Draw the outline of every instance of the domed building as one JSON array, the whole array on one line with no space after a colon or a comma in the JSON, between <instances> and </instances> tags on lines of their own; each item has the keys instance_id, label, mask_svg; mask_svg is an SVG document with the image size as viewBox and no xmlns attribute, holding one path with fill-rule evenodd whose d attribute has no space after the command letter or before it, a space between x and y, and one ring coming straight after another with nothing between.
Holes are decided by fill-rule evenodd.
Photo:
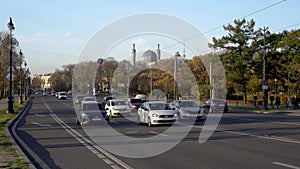
<instances>
[{"instance_id":1,"label":"domed building","mask_svg":"<svg viewBox=\"0 0 300 169\"><path fill-rule=\"evenodd\" d=\"M147 63L152 62L156 62L158 60L157 57L156 53L151 50L148 50L144 52L142 56L142 61Z\"/></svg>"}]
</instances>

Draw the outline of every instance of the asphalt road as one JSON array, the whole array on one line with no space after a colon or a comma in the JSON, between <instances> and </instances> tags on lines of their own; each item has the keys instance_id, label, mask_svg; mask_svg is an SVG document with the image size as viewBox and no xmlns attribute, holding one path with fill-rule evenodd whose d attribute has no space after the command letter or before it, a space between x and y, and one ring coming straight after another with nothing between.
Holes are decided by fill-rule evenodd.
<instances>
[{"instance_id":1,"label":"asphalt road","mask_svg":"<svg viewBox=\"0 0 300 169\"><path fill-rule=\"evenodd\" d=\"M217 129L211 137L205 143L199 143L199 135L205 122L197 122L185 138L178 144L168 151L154 156L143 158L131 158L115 155L106 151L90 139L82 128L75 123L75 114L71 99L63 100L58 100L54 97L50 96L36 96L33 100L28 112L18 124L16 132L28 147L27 154L37 168L99 168L103 169L110 168L136 168L151 169L155 168L190 169L220 169L224 168L237 169L251 169L255 168L272 169L280 169L285 168L300 169L300 117L282 114L270 115L238 111L231 111L223 115L222 119ZM164 133L171 126L159 126L150 128L145 125L139 125L124 118L113 118L110 126L114 128L118 132L133 138L146 138L159 135L172 143L172 136ZM177 125L184 126L189 124L184 122ZM98 140L104 140L104 137L98 136ZM138 143L125 143L131 146ZM128 151L135 151L135 149L131 149Z\"/></svg>"}]
</instances>

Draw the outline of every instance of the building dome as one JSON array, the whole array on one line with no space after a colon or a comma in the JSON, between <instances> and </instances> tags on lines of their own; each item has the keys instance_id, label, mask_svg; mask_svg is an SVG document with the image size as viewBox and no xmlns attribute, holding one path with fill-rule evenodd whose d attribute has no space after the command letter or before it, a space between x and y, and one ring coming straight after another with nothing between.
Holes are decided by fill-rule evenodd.
<instances>
[{"instance_id":1,"label":"building dome","mask_svg":"<svg viewBox=\"0 0 300 169\"><path fill-rule=\"evenodd\" d=\"M146 62L156 62L157 61L157 57L156 53L150 50L148 50L144 52L142 56L143 61Z\"/></svg>"}]
</instances>

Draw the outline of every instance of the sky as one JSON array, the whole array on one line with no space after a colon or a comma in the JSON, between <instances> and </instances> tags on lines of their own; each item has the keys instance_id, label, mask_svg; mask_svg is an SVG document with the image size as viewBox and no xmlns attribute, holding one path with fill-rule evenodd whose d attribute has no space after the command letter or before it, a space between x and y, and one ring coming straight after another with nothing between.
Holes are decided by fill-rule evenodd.
<instances>
[{"instance_id":1,"label":"sky","mask_svg":"<svg viewBox=\"0 0 300 169\"><path fill-rule=\"evenodd\" d=\"M108 1L96 0L83 1L39 0L13 0L11 1L1 1L0 20L0 31L8 31L7 24L9 21L9 17L12 17L15 28L13 33L19 42L19 47L22 51L32 74L45 73L50 73L55 71L55 69L62 69L62 65L73 64L78 62L81 53L85 46L94 35L107 26L125 17L146 13L157 13L169 15L179 18L194 26L206 37L209 43L213 37L219 38L227 34L222 30L222 25L226 25L236 19L244 18L247 20L253 19L256 23L256 28L269 27L270 32L279 32L283 30L299 29L300 25L299 8L300 4L300 0L254 0L250 1L232 0L211 0L207 1L191 0L187 1L179 0L155 0L149 1L133 0L121 1L112 0ZM126 40L130 43L143 43L144 38L138 37L130 37ZM172 41L167 39L161 38L161 46L168 46ZM129 51L123 55L129 55L131 51L131 46L127 48L123 44L123 50ZM115 51L121 51L122 42L119 47L115 47ZM153 48L152 44L146 44L149 46L144 48ZM182 47L179 48L171 50L181 50ZM154 25L156 21L150 20ZM124 31L121 27L119 31Z\"/></svg>"}]
</instances>

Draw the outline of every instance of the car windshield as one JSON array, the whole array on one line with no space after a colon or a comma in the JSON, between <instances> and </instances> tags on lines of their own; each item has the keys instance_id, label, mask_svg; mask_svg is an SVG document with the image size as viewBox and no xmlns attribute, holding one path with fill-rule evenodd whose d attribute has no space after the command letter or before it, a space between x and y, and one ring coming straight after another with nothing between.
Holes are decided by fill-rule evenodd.
<instances>
[{"instance_id":1,"label":"car windshield","mask_svg":"<svg viewBox=\"0 0 300 169\"><path fill-rule=\"evenodd\" d=\"M112 103L112 106L119 105L127 105L125 101L112 101L111 105Z\"/></svg>"},{"instance_id":2,"label":"car windshield","mask_svg":"<svg viewBox=\"0 0 300 169\"><path fill-rule=\"evenodd\" d=\"M194 102L191 101L187 102L181 102L181 107L198 107L198 105Z\"/></svg>"},{"instance_id":3,"label":"car windshield","mask_svg":"<svg viewBox=\"0 0 300 169\"><path fill-rule=\"evenodd\" d=\"M164 103L152 103L154 104L149 104L150 110L172 110L172 109L168 104Z\"/></svg>"},{"instance_id":4,"label":"car windshield","mask_svg":"<svg viewBox=\"0 0 300 169\"><path fill-rule=\"evenodd\" d=\"M131 99L130 102L133 103L142 103L144 102L140 99Z\"/></svg>"},{"instance_id":5,"label":"car windshield","mask_svg":"<svg viewBox=\"0 0 300 169\"><path fill-rule=\"evenodd\" d=\"M89 110L105 110L103 105L104 104L100 103L95 104L97 103L93 104L85 104L83 105L83 109L84 111Z\"/></svg>"}]
</instances>

